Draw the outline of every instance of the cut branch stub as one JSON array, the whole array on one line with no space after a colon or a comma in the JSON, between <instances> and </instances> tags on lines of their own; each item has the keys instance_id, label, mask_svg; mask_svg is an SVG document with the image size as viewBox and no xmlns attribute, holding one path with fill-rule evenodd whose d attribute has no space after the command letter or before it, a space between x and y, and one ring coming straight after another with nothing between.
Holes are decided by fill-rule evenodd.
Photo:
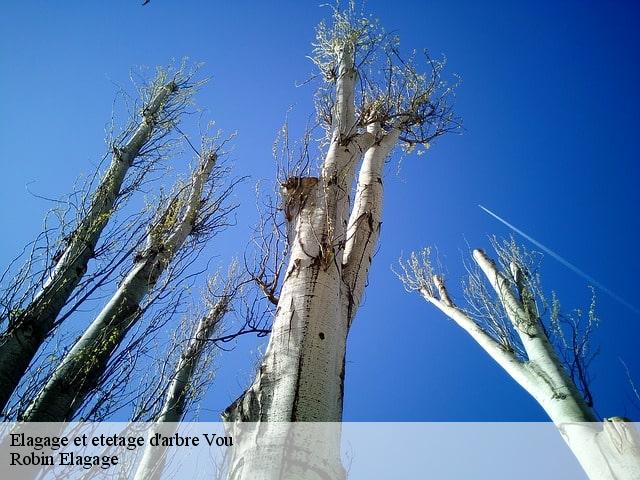
<instances>
[{"instance_id":1,"label":"cut branch stub","mask_svg":"<svg viewBox=\"0 0 640 480\"><path fill-rule=\"evenodd\" d=\"M280 191L281 191L283 208L287 224L287 238L289 245L292 245L295 239L296 225L299 215L305 205L310 194L315 188L319 181L318 177L296 177L294 176L287 179L281 186Z\"/></svg>"},{"instance_id":2,"label":"cut branch stub","mask_svg":"<svg viewBox=\"0 0 640 480\"><path fill-rule=\"evenodd\" d=\"M311 190L318 182L318 177L289 177L281 186L281 192L283 199L283 206L286 219L290 222L297 217L300 209L304 204Z\"/></svg>"}]
</instances>

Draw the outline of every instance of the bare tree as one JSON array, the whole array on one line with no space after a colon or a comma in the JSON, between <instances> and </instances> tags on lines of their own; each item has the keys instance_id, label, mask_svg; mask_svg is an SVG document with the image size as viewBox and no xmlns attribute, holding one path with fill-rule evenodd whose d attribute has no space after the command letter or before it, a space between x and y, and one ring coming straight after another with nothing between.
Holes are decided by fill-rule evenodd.
<instances>
[{"instance_id":1,"label":"bare tree","mask_svg":"<svg viewBox=\"0 0 640 480\"><path fill-rule=\"evenodd\" d=\"M273 282L263 282L271 302L277 303L269 344L254 382L226 411L224 416L227 421L272 422L310 421L337 423L342 417L345 347L350 326L360 303L380 230L383 193L384 163L394 147L400 144L408 149L428 147L432 140L459 126L448 102L451 91L440 78L444 64L425 55L426 73L421 73L413 59L403 60L399 55L396 39L383 33L374 20L358 15L353 4L345 11L334 9L330 25L320 24L317 31L313 60L320 71L322 82L316 97L318 118L327 131L322 143L326 149L318 176L290 176L281 182L282 209L285 217L288 246L287 266L278 278L279 294L275 291ZM230 464L232 478L269 478L270 473L281 478L296 478L296 469L283 473L277 446L284 437L269 437L267 430L279 428L265 424L259 441L247 440L247 450L238 449ZM332 460L315 466L320 474L336 479L343 475L342 466Z\"/></svg>"},{"instance_id":2,"label":"bare tree","mask_svg":"<svg viewBox=\"0 0 640 480\"><path fill-rule=\"evenodd\" d=\"M144 183L145 179L163 157L171 143L169 135L175 127L199 84L192 81L192 74L184 66L176 71L159 70L155 79L141 88L141 98L137 110L119 135L109 139L112 161L99 179L99 172L75 195L71 196L66 205L75 209L75 218L66 226L65 214L58 215L60 225L57 229L47 224L44 230L26 253L26 261L18 271L9 268L1 278L9 283L0 296L0 325L5 328L0 337L0 411L4 408L40 347L54 329L87 298L85 292L91 292L90 283L102 285L126 257L113 257L82 283L91 259L105 255L113 246L130 244L137 231L128 227L136 220L123 221L98 245L102 233L114 213L134 191ZM50 237L58 231L59 239L53 242ZM100 180L91 194L92 181ZM60 315L65 306L70 306L65 315ZM79 206L74 202L82 193Z\"/></svg>"},{"instance_id":3,"label":"bare tree","mask_svg":"<svg viewBox=\"0 0 640 480\"><path fill-rule=\"evenodd\" d=\"M557 299L554 294L550 301L544 296L537 268L538 255L518 246L513 240L501 242L494 240L493 244L499 260L498 265L481 250L473 250L473 258L478 268L468 267L469 276L464 288L466 307L458 306L448 291L443 278L434 268L429 249L411 255L407 261L401 261L399 277L408 291L418 293L461 327L520 385L536 400L558 427L563 437L590 478L601 479L640 478L640 441L634 428L621 417L610 417L602 426L593 410L593 399L589 386L588 367L593 357L589 344L592 331L597 322L593 301L586 316L580 310L568 315L562 313Z\"/></svg>"},{"instance_id":4,"label":"bare tree","mask_svg":"<svg viewBox=\"0 0 640 480\"><path fill-rule=\"evenodd\" d=\"M188 183L178 183L173 193L164 201L164 205L148 228L144 247L135 255L132 267L120 284L117 290L92 323L65 356L21 417L26 421L67 421L72 419L87 397L102 382L113 353L134 325L138 322L145 310L143 302L153 290L161 276L184 249L189 251L229 223L228 214L234 207L226 204L234 183L223 187L223 181L229 170L220 162L221 146L206 143L199 157L199 161Z\"/></svg>"}]
</instances>

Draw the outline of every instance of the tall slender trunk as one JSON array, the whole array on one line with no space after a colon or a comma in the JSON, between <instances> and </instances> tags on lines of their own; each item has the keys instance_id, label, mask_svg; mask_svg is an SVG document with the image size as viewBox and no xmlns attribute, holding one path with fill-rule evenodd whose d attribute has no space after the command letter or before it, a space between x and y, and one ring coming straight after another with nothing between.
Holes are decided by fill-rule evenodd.
<instances>
[{"instance_id":1,"label":"tall slender trunk","mask_svg":"<svg viewBox=\"0 0 640 480\"><path fill-rule=\"evenodd\" d=\"M454 303L449 295L442 279L438 276L428 279L429 267L422 271L414 266L413 283L427 301L433 304L462 328L525 390L537 401L558 428L565 441L591 480L615 480L640 478L640 439L633 425L619 420L600 423L571 378L550 342L531 299L532 295L525 284L523 273L515 263L511 264L512 276L516 281L517 297L512 288L512 284L489 257L482 250L474 250L473 257L495 292L514 330L517 334L524 350L525 360L518 358L512 350L492 337L482 325Z\"/></svg>"},{"instance_id":2,"label":"tall slender trunk","mask_svg":"<svg viewBox=\"0 0 640 480\"><path fill-rule=\"evenodd\" d=\"M156 433L160 433L164 436L171 436L177 431L178 423L183 419L191 392L194 374L210 338L217 328L229 307L230 296L225 294L199 322L192 337L185 348L178 362L165 397L161 412L149 431L148 438L153 437ZM159 446L155 447L147 446L144 451L143 456L136 470L134 480L149 480L161 478L166 459L166 449Z\"/></svg>"},{"instance_id":3,"label":"tall slender trunk","mask_svg":"<svg viewBox=\"0 0 640 480\"><path fill-rule=\"evenodd\" d=\"M0 337L0 411L4 408L39 348L55 326L55 320L82 279L103 230L111 217L128 170L153 134L157 119L171 95L177 91L177 84L172 81L161 87L143 110L142 120L133 134L122 148L115 149L111 163L93 196L87 213L69 237L68 244L53 269L51 274L33 300L10 323L7 329Z\"/></svg>"},{"instance_id":4,"label":"tall slender trunk","mask_svg":"<svg viewBox=\"0 0 640 480\"><path fill-rule=\"evenodd\" d=\"M343 313L350 325L362 299L369 270L379 238L382 222L382 213L384 194L384 164L399 137L399 130L394 128L382 137L379 123L368 126L368 131L379 139L366 151L359 173L354 204L349 220L346 236L346 243L343 258L343 276L346 288L346 294L342 303Z\"/></svg>"},{"instance_id":5,"label":"tall slender trunk","mask_svg":"<svg viewBox=\"0 0 640 480\"><path fill-rule=\"evenodd\" d=\"M142 301L155 285L159 278L193 230L201 204L204 185L215 165L218 156L214 153L204 157L192 178L190 190L184 206L184 212L181 218L176 220L171 217L183 210L180 206L181 200L179 194L174 197L161 217L150 229L146 247L113 296L88 328L65 356L37 396L29 405L22 417L23 421L42 421L57 422L70 421L82 405L88 395L101 380L111 355L120 344L129 330L140 317Z\"/></svg>"}]
</instances>

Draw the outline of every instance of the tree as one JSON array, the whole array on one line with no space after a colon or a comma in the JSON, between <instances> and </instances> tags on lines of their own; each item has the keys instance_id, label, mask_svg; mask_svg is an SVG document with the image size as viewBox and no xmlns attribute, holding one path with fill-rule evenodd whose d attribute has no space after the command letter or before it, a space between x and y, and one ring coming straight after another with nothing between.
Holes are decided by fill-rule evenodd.
<instances>
[{"instance_id":1,"label":"tree","mask_svg":"<svg viewBox=\"0 0 640 480\"><path fill-rule=\"evenodd\" d=\"M192 81L197 68L188 68L185 62L177 69L159 69L156 78L139 86L140 100L132 102L132 118L118 134L113 120L107 141L112 148L110 165L100 178L101 164L90 179L52 211L59 223L47 227L30 247L23 266L15 270L13 264L8 267L2 279L13 278L3 291L2 306L9 315L9 325L3 335L9 345L27 324L13 322L22 305L34 294L32 305L45 306L43 298L56 298L59 303L57 312L47 308L40 311L46 321L54 319L21 376L16 375L17 390L2 392L12 399L3 412L4 419L31 421L106 420L123 408L133 421L167 422L183 417L214 376L197 371L197 365L210 365L212 346L220 346L246 334L266 335L269 331L265 316L256 315L255 303L238 295L247 281L230 271L221 293L209 292L210 311L197 322L188 316L170 336L167 331L168 322L177 317L188 302L193 283L204 271L191 271L205 244L232 223L236 205L229 202L235 186L246 177L231 179L229 166L223 161L225 145L234 135L220 142L220 135L203 137L200 152L177 125L182 113L189 113L193 94L205 81ZM153 195L151 187L158 187L157 173L184 145L196 153L197 164L186 181L179 177L172 191L167 196L161 183L159 195ZM104 301L109 298L90 326L69 346L70 329L58 329L63 322ZM73 277L75 283L62 281L79 261L78 254L92 267L83 277ZM219 329L223 316L230 310L242 311L240 325ZM143 208L124 204L140 190L146 194ZM46 278L56 289L38 287ZM141 358L146 368L138 368ZM1 365L9 371L13 364ZM70 214L77 223L66 220ZM90 188L99 179L97 188Z\"/></svg>"},{"instance_id":2,"label":"tree","mask_svg":"<svg viewBox=\"0 0 640 480\"><path fill-rule=\"evenodd\" d=\"M102 233L114 213L141 184L162 158L169 142L168 136L177 124L197 85L191 81L191 74L181 69L175 72L160 71L155 79L141 89L141 107L117 137L110 140L111 162L93 193L89 195L90 184L86 186L85 194L70 231L66 231L66 225L60 225L58 231L62 233L57 241L51 241L49 226L33 244L24 266L16 273L8 269L3 276L3 280L13 273L14 277L4 291L0 303L0 324L5 327L0 337L0 410L4 409L37 352L51 333L83 300L83 296L77 294L78 290L88 289L89 284L108 274L114 265L108 264L104 269L93 273L88 280L81 284L91 260L104 252L97 248ZM65 315L60 315L64 307L72 303L74 292L76 302ZM45 264L39 271L39 263Z\"/></svg>"},{"instance_id":3,"label":"tree","mask_svg":"<svg viewBox=\"0 0 640 480\"><path fill-rule=\"evenodd\" d=\"M465 286L466 307L457 306L449 293L443 278L434 268L429 249L411 255L407 262L401 260L399 277L408 291L418 293L462 328L523 388L537 401L558 428L567 444L591 479L639 478L640 474L640 441L633 427L623 417L611 417L602 426L593 410L593 400L589 386L588 366L593 357L589 347L590 337L597 320L593 301L585 318L580 310L570 315L562 314L558 299L553 295L550 301L544 295L536 268L537 255L518 246L513 240L500 242L494 239L493 244L499 260L498 265L479 249L473 250L473 258L479 269L468 268L469 276Z\"/></svg>"},{"instance_id":4,"label":"tree","mask_svg":"<svg viewBox=\"0 0 640 480\"><path fill-rule=\"evenodd\" d=\"M426 56L427 73L420 73L413 60L402 61L397 48L397 40L383 33L375 21L357 14L353 5L344 12L334 8L331 25L320 24L317 30L313 61L319 69L323 82L317 94L317 114L326 131L324 142L326 150L318 176L287 175L280 186L287 233L287 263L283 274L259 282L261 288L276 305L272 331L267 349L254 382L223 414L229 422L266 422L253 434L261 434L260 446L244 433L246 450L238 449L236 457L230 460L231 478L296 478L296 470L281 472L283 436L279 427L268 422L339 422L342 417L343 389L347 335L363 295L368 272L380 232L385 161L396 146L401 143L409 150L428 147L431 141L458 126L448 101L452 89L445 86L441 76L444 64ZM338 462L333 459L313 466L333 479L345 475Z\"/></svg>"},{"instance_id":5,"label":"tree","mask_svg":"<svg viewBox=\"0 0 640 480\"><path fill-rule=\"evenodd\" d=\"M238 292L235 280L235 266L232 266L227 280L221 293L215 296L213 301L207 300L210 306L208 310L197 323L192 333L186 341L169 383L161 409L147 435L150 439L155 433L161 433L166 437L170 436L176 432L178 423L182 421L190 403L201 389L197 380L198 373L196 369L200 366L200 371L205 367L211 368L211 364L203 361L203 357L215 340L215 335L220 331L222 320L231 308L231 303L234 297ZM166 452L164 448L147 446L144 451L143 456L136 469L134 480L145 480L155 478L160 478L164 465ZM215 280L209 284L209 292L214 288Z\"/></svg>"},{"instance_id":6,"label":"tree","mask_svg":"<svg viewBox=\"0 0 640 480\"><path fill-rule=\"evenodd\" d=\"M60 422L71 420L93 390L105 381L104 376L110 358L130 330L141 317L145 309L143 301L156 285L161 276L181 252L190 237L196 244L201 243L228 224L227 216L232 209L227 203L233 185L221 188L220 184L228 172L219 162L222 145L208 144L199 156L198 166L193 170L190 181L177 185L174 192L167 199L147 231L144 247L135 255L133 265L114 294L94 320L65 356L37 395L31 402L22 416L22 420Z\"/></svg>"}]
</instances>

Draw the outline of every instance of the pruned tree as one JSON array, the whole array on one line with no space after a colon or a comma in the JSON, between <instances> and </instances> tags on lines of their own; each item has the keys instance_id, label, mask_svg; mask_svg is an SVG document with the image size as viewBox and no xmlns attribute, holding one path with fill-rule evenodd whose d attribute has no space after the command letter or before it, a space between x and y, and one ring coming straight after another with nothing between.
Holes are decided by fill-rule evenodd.
<instances>
[{"instance_id":1,"label":"pruned tree","mask_svg":"<svg viewBox=\"0 0 640 480\"><path fill-rule=\"evenodd\" d=\"M72 419L94 389L106 381L105 376L113 354L131 329L140 319L149 305L144 303L153 293L155 287L162 276L182 252L192 250L230 223L229 214L235 207L228 204L228 198L235 183L225 181L229 171L220 160L222 145L206 141L189 181L177 183L173 193L164 200L154 220L149 224L144 245L134 256L132 266L112 296L92 323L63 358L21 417L25 421L67 421Z\"/></svg>"},{"instance_id":2,"label":"pruned tree","mask_svg":"<svg viewBox=\"0 0 640 480\"><path fill-rule=\"evenodd\" d=\"M593 399L589 385L588 367L594 355L590 347L591 334L597 323L594 300L585 315L579 310L568 315L562 313L558 299L553 295L550 300L544 295L537 269L538 255L518 246L513 239L501 242L493 239L492 243L498 258L497 264L480 249L473 250L473 258L478 268L468 267L469 276L465 284L465 306L459 306L450 295L442 275L435 267L428 248L418 253L412 253L407 261L401 260L398 276L407 290L419 294L462 328L523 388L533 397L557 426L566 442L590 478L594 480L640 478L640 440L633 425L621 417L611 417L601 424L593 409Z\"/></svg>"},{"instance_id":3,"label":"pruned tree","mask_svg":"<svg viewBox=\"0 0 640 480\"><path fill-rule=\"evenodd\" d=\"M68 222L66 212L54 211L59 223L56 227L46 223L43 231L26 252L26 262L16 271L9 267L2 277L8 284L0 297L0 326L4 329L0 335L0 411L4 408L39 349L54 329L80 305L94 289L93 286L103 284L128 255L109 256L108 252L130 244L137 234L134 221L123 221L99 243L103 231L116 212L135 190L139 188L165 155L172 142L170 135L191 101L193 93L200 83L192 80L193 73L184 65L176 70L159 70L156 78L140 88L140 98L130 119L120 133L108 139L111 161L104 172L97 170L91 179L63 205L73 209L73 218ZM108 256L109 260L85 278L91 259ZM92 188L95 180L98 186Z\"/></svg>"},{"instance_id":4,"label":"pruned tree","mask_svg":"<svg viewBox=\"0 0 640 480\"><path fill-rule=\"evenodd\" d=\"M203 392L204 388L211 380L212 356L216 338L222 329L221 325L224 317L231 309L234 298L239 292L235 265L231 266L227 279L220 293L215 291L218 282L215 276L209 283L205 302L208 307L207 311L190 330L190 335L175 345L180 353L173 372L169 379L161 408L148 434L149 438L158 432L166 436L171 436L177 431L178 422L182 421L191 403ZM166 459L166 449L158 447L146 447L140 462L136 467L135 480L148 480L161 477ZM154 403L155 398L148 398L147 404L143 409Z\"/></svg>"},{"instance_id":5,"label":"pruned tree","mask_svg":"<svg viewBox=\"0 0 640 480\"><path fill-rule=\"evenodd\" d=\"M280 276L277 295L272 282L263 282L273 302L277 302L269 344L254 382L223 414L229 422L339 422L342 415L346 339L363 294L368 272L380 232L385 161L397 145L424 149L436 138L459 127L449 102L452 87L447 87L441 77L444 64L426 56L426 73L421 73L416 65L417 59L401 60L397 40L385 34L374 21L357 13L351 4L345 12L334 8L330 26L322 23L317 30L313 59L323 83L316 96L318 119L327 131L322 144L325 151L318 176L290 176L281 182L282 212L285 218L288 246L286 267ZM277 430L278 426L266 424L258 430L262 439L247 439L247 450L237 449L236 457L230 460L231 478L296 478L296 469L282 471L282 435L269 436L269 429ZM338 460L332 459L313 466L321 477L340 478L344 474ZM301 445L306 451L313 447Z\"/></svg>"}]
</instances>

